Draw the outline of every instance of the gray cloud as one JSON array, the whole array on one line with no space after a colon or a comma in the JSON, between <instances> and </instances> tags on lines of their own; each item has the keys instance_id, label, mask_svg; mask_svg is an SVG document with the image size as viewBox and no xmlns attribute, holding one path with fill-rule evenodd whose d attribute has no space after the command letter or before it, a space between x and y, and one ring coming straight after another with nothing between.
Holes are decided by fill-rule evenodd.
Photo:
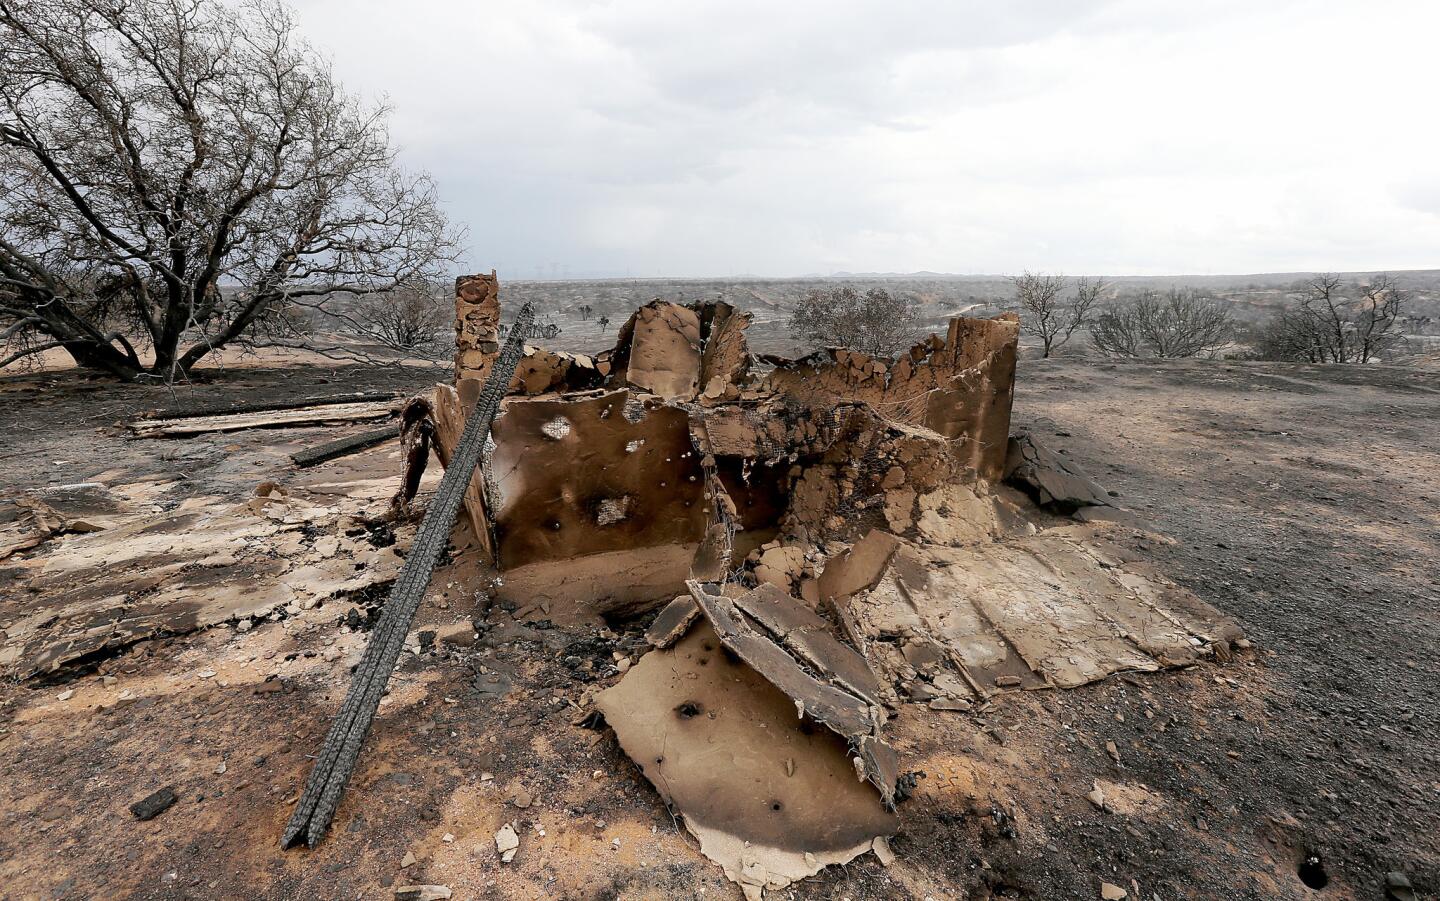
<instances>
[{"instance_id":1,"label":"gray cloud","mask_svg":"<svg viewBox=\"0 0 1440 901\"><path fill-rule=\"evenodd\" d=\"M1150 272L1434 267L1440 225L1423 185L1433 185L1431 94L1428 39L1440 24L1440 7L1399 0L1253 3L1236 0L1075 0L785 3L534 0L483 3L299 0L302 25L351 89L394 105L393 130L406 162L436 175L453 216L471 228L470 265L518 276L790 274L847 270Z\"/></svg>"}]
</instances>

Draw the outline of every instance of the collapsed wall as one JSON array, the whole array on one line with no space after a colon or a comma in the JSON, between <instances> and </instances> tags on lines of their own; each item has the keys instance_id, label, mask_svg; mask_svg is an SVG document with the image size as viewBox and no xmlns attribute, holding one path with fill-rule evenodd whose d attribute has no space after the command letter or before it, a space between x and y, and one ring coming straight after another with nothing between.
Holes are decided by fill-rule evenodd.
<instances>
[{"instance_id":1,"label":"collapsed wall","mask_svg":"<svg viewBox=\"0 0 1440 901\"><path fill-rule=\"evenodd\" d=\"M744 335L752 317L720 301L686 305L656 301L642 307L619 329L616 346L593 357L529 348L514 378L486 465L466 496L466 509L482 555L504 575L501 591L562 619L646 607L680 594L716 504L734 513L734 567L764 543L852 540L871 527L912 533L924 516L923 499L942 487L998 480L1005 466L1018 329L1017 318L953 319L945 337L933 335L893 362L835 348L796 360L750 355ZM437 443L443 459L455 441L500 345L499 285L493 274L458 279L456 381L436 393Z\"/></svg>"}]
</instances>

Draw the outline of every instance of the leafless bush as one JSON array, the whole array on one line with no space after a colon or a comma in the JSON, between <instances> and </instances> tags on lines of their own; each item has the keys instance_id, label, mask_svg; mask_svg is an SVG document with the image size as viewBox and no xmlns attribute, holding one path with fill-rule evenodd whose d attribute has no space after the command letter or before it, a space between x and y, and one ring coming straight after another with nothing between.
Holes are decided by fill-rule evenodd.
<instances>
[{"instance_id":1,"label":"leafless bush","mask_svg":"<svg viewBox=\"0 0 1440 901\"><path fill-rule=\"evenodd\" d=\"M1229 310L1208 295L1190 289L1171 289L1163 295L1153 291L1147 291L1133 297L1115 309L1101 313L1091 326L1091 338L1097 349L1109 356L1173 358L1188 357L1214 352L1229 341L1233 328Z\"/></svg>"},{"instance_id":2,"label":"leafless bush","mask_svg":"<svg viewBox=\"0 0 1440 901\"><path fill-rule=\"evenodd\" d=\"M1398 327L1409 298L1390 275L1379 275L1368 284L1346 287L1336 275L1321 275L1307 284L1297 308L1281 311L1263 327L1256 341L1256 355L1261 359L1324 363L1367 363L1388 357L1404 339Z\"/></svg>"},{"instance_id":3,"label":"leafless bush","mask_svg":"<svg viewBox=\"0 0 1440 901\"><path fill-rule=\"evenodd\" d=\"M347 319L357 333L386 347L429 357L442 357L448 355L449 343L446 339L452 335L454 315L452 303L446 295L432 284L407 284L384 295L370 295L358 299Z\"/></svg>"},{"instance_id":4,"label":"leafless bush","mask_svg":"<svg viewBox=\"0 0 1440 901\"><path fill-rule=\"evenodd\" d=\"M914 339L918 320L912 302L908 297L893 294L882 288L873 288L862 294L852 287L845 285L833 288L810 290L795 309L789 323L790 332L796 340L816 348L842 347L877 357L891 357L907 347Z\"/></svg>"},{"instance_id":5,"label":"leafless bush","mask_svg":"<svg viewBox=\"0 0 1440 901\"><path fill-rule=\"evenodd\" d=\"M1023 275L1013 278L1017 304L1022 310L1020 330L1039 338L1042 343L1044 358L1049 358L1053 351L1064 345L1078 328L1087 322L1090 314L1104 288L1103 281L1083 279L1077 280L1075 295L1067 300L1064 296L1068 282L1064 276L1031 273L1027 271Z\"/></svg>"}]
</instances>

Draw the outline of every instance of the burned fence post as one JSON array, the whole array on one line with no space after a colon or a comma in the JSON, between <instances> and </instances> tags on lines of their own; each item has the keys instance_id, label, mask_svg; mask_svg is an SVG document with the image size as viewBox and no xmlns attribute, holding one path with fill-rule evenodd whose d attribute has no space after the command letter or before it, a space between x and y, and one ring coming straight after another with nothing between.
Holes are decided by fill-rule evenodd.
<instances>
[{"instance_id":1,"label":"burned fence post","mask_svg":"<svg viewBox=\"0 0 1440 901\"><path fill-rule=\"evenodd\" d=\"M464 430L378 622L340 710L321 749L294 812L281 838L281 848L289 848L303 835L307 846L314 847L327 829L355 765L387 683L399 657L410 624L425 593L438 557L448 540L453 524L498 410L523 351L522 335L534 316L529 303L520 310L513 333L490 369L488 380L466 422Z\"/></svg>"}]
</instances>

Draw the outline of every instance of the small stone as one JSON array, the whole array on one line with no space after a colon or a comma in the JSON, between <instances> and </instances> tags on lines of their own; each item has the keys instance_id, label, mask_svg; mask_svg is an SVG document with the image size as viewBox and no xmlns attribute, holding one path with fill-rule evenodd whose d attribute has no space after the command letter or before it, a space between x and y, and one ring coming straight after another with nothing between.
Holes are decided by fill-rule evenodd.
<instances>
[{"instance_id":1,"label":"small stone","mask_svg":"<svg viewBox=\"0 0 1440 901\"><path fill-rule=\"evenodd\" d=\"M1417 896L1409 879L1404 873L1397 871L1389 871L1386 876L1386 901L1415 901Z\"/></svg>"},{"instance_id":2,"label":"small stone","mask_svg":"<svg viewBox=\"0 0 1440 901\"><path fill-rule=\"evenodd\" d=\"M150 820L166 810L177 801L177 796L171 787L167 787L158 790L145 798L131 805L129 809L136 819L142 821Z\"/></svg>"},{"instance_id":3,"label":"small stone","mask_svg":"<svg viewBox=\"0 0 1440 901\"><path fill-rule=\"evenodd\" d=\"M1121 763L1121 759L1116 744L1112 741L1107 741L1105 747L1107 752L1117 765Z\"/></svg>"},{"instance_id":4,"label":"small stone","mask_svg":"<svg viewBox=\"0 0 1440 901\"><path fill-rule=\"evenodd\" d=\"M448 886L442 885L408 885L397 887L395 891L395 901L443 901L452 897L452 893Z\"/></svg>"},{"instance_id":5,"label":"small stone","mask_svg":"<svg viewBox=\"0 0 1440 901\"><path fill-rule=\"evenodd\" d=\"M533 802L531 794L522 787L517 787L511 799L512 803L518 808L523 809L529 808Z\"/></svg>"},{"instance_id":6,"label":"small stone","mask_svg":"<svg viewBox=\"0 0 1440 901\"><path fill-rule=\"evenodd\" d=\"M1128 897L1128 892L1119 886L1106 882L1102 882L1100 890L1100 897L1106 901L1119 901Z\"/></svg>"},{"instance_id":7,"label":"small stone","mask_svg":"<svg viewBox=\"0 0 1440 901\"><path fill-rule=\"evenodd\" d=\"M631 667L631 661L627 656L617 661L616 665L619 672L623 674Z\"/></svg>"},{"instance_id":8,"label":"small stone","mask_svg":"<svg viewBox=\"0 0 1440 901\"><path fill-rule=\"evenodd\" d=\"M208 679L217 675L216 671L208 669L207 670L203 670L197 673L198 678L203 679Z\"/></svg>"},{"instance_id":9,"label":"small stone","mask_svg":"<svg viewBox=\"0 0 1440 901\"><path fill-rule=\"evenodd\" d=\"M75 695L75 689L67 689L57 694L57 700L62 701L68 700Z\"/></svg>"},{"instance_id":10,"label":"small stone","mask_svg":"<svg viewBox=\"0 0 1440 901\"><path fill-rule=\"evenodd\" d=\"M405 869L410 867L417 863L417 859L412 852L407 851L400 864L401 869Z\"/></svg>"},{"instance_id":11,"label":"small stone","mask_svg":"<svg viewBox=\"0 0 1440 901\"><path fill-rule=\"evenodd\" d=\"M507 823L494 835L497 852L501 855L502 862L508 863L513 860L519 845L518 836L512 826Z\"/></svg>"},{"instance_id":12,"label":"small stone","mask_svg":"<svg viewBox=\"0 0 1440 901\"><path fill-rule=\"evenodd\" d=\"M238 620L235 627L236 632L241 633L248 633L253 627L252 621L249 618Z\"/></svg>"},{"instance_id":13,"label":"small stone","mask_svg":"<svg viewBox=\"0 0 1440 901\"><path fill-rule=\"evenodd\" d=\"M890 846L887 838L883 836L875 838L872 843L872 849L882 866L888 867L893 863L896 858L894 853Z\"/></svg>"},{"instance_id":14,"label":"small stone","mask_svg":"<svg viewBox=\"0 0 1440 901\"><path fill-rule=\"evenodd\" d=\"M213 770L214 774L219 775L223 775L227 770L227 765L225 761L221 761Z\"/></svg>"},{"instance_id":15,"label":"small stone","mask_svg":"<svg viewBox=\"0 0 1440 901\"><path fill-rule=\"evenodd\" d=\"M1087 793L1086 798L1095 806L1101 810L1105 810L1105 797L1103 791L1096 782L1091 792Z\"/></svg>"},{"instance_id":16,"label":"small stone","mask_svg":"<svg viewBox=\"0 0 1440 901\"><path fill-rule=\"evenodd\" d=\"M949 711L970 711L973 705L968 701L960 698L940 697L930 701L928 705L931 709Z\"/></svg>"},{"instance_id":17,"label":"small stone","mask_svg":"<svg viewBox=\"0 0 1440 901\"><path fill-rule=\"evenodd\" d=\"M442 836L442 842L447 843L453 843L456 837L451 833L447 832Z\"/></svg>"},{"instance_id":18,"label":"small stone","mask_svg":"<svg viewBox=\"0 0 1440 901\"><path fill-rule=\"evenodd\" d=\"M1016 687L1022 685L1022 680L1020 676L1016 675L1001 675L995 677L994 684L998 687Z\"/></svg>"}]
</instances>

